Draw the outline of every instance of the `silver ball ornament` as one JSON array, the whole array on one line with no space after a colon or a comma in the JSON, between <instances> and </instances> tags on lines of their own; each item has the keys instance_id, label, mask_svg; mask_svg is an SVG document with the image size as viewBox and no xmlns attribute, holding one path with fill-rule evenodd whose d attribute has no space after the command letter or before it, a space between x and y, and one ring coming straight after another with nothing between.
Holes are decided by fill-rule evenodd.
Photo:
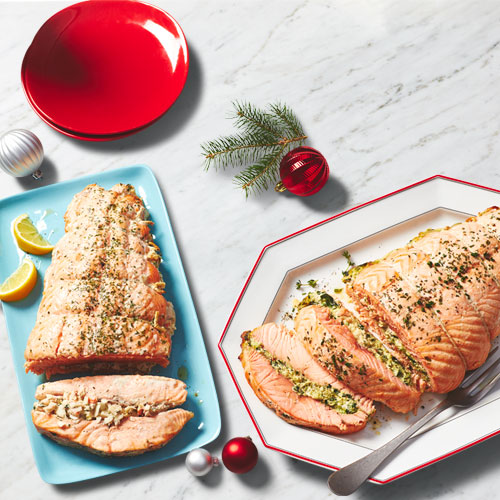
<instances>
[{"instance_id":1,"label":"silver ball ornament","mask_svg":"<svg viewBox=\"0 0 500 500\"><path fill-rule=\"evenodd\" d=\"M39 169L44 157L43 147L39 139L35 134L28 130L22 129L17 129L4 133L0 138L0 167L9 174L15 177L23 177L31 174L34 178L38 179L42 177L42 173Z\"/></svg>"},{"instance_id":2,"label":"silver ball ornament","mask_svg":"<svg viewBox=\"0 0 500 500\"><path fill-rule=\"evenodd\" d=\"M195 476L203 476L207 474L215 466L219 466L219 459L211 455L208 451L204 449L199 448L191 450L187 455L185 462L187 468L189 472Z\"/></svg>"}]
</instances>

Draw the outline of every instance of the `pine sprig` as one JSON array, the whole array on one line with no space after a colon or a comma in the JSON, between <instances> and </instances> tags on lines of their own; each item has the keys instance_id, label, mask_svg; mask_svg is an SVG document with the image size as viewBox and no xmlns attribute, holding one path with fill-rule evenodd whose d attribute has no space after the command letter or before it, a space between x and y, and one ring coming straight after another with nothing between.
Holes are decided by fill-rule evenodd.
<instances>
[{"instance_id":1,"label":"pine sprig","mask_svg":"<svg viewBox=\"0 0 500 500\"><path fill-rule=\"evenodd\" d=\"M261 158L258 162L247 167L239 174L235 176L234 181L236 185L244 190L247 198L251 191L260 192L268 189L272 184L277 182L279 178L278 171L275 167L276 163L282 157L285 146L280 146L274 153L268 154Z\"/></svg>"},{"instance_id":2,"label":"pine sprig","mask_svg":"<svg viewBox=\"0 0 500 500\"><path fill-rule=\"evenodd\" d=\"M273 137L268 138L256 133L247 133L245 134L236 134L232 136L221 137L203 144L202 148L205 159L205 168L207 169L213 165L215 169L222 168L236 164L245 164L258 161L262 154L262 149L267 149L272 150L277 147Z\"/></svg>"},{"instance_id":3,"label":"pine sprig","mask_svg":"<svg viewBox=\"0 0 500 500\"><path fill-rule=\"evenodd\" d=\"M234 102L233 105L235 109L235 123L238 128L250 133L260 133L271 138L276 138L282 136L282 129L274 116L247 103Z\"/></svg>"},{"instance_id":4,"label":"pine sprig","mask_svg":"<svg viewBox=\"0 0 500 500\"><path fill-rule=\"evenodd\" d=\"M303 135L302 127L296 116L294 114L285 104L277 103L275 104L271 104L270 107L273 112L278 118L279 122L284 126L287 132L291 135L299 136Z\"/></svg>"},{"instance_id":5,"label":"pine sprig","mask_svg":"<svg viewBox=\"0 0 500 500\"><path fill-rule=\"evenodd\" d=\"M240 132L231 136L221 137L202 144L202 149L205 160L205 167L207 171L212 165L215 169L238 165L246 167L241 173L235 176L234 181L236 185L245 191L246 196L253 192L259 192L267 189L279 179L279 164L281 159L289 150L302 144L307 138L297 117L287 106L281 103L270 104L266 110L258 109L250 103L240 102L233 102L234 114L231 116Z\"/></svg>"}]
</instances>

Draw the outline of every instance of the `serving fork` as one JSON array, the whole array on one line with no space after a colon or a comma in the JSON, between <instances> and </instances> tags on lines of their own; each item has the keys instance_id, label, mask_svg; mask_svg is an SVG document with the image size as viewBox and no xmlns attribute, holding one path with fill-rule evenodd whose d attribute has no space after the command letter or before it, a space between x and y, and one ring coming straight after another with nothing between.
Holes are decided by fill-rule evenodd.
<instances>
[{"instance_id":1,"label":"serving fork","mask_svg":"<svg viewBox=\"0 0 500 500\"><path fill-rule=\"evenodd\" d=\"M453 406L462 407L468 407L474 405L490 391L500 377L500 354L495 355L498 351L498 345L490 353L487 361L479 368L473 371L466 377L458 388L448 393L446 398L397 436L383 446L353 463L340 469L329 476L328 485L332 492L341 496L349 495L359 488L393 452L424 425L444 410Z\"/></svg>"}]
</instances>

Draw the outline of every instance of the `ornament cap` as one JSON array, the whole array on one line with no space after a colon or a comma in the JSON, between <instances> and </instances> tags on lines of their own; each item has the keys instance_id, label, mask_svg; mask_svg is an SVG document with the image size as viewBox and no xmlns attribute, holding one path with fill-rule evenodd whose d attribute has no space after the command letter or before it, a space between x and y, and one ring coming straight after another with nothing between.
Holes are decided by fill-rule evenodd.
<instances>
[{"instance_id":1,"label":"ornament cap","mask_svg":"<svg viewBox=\"0 0 500 500\"><path fill-rule=\"evenodd\" d=\"M41 170L39 169L37 169L32 175L33 178L37 180L40 180L43 176L43 174Z\"/></svg>"},{"instance_id":2,"label":"ornament cap","mask_svg":"<svg viewBox=\"0 0 500 500\"><path fill-rule=\"evenodd\" d=\"M282 181L279 181L275 186L275 188L274 188L276 192L283 192L287 190L287 189L284 185Z\"/></svg>"}]
</instances>

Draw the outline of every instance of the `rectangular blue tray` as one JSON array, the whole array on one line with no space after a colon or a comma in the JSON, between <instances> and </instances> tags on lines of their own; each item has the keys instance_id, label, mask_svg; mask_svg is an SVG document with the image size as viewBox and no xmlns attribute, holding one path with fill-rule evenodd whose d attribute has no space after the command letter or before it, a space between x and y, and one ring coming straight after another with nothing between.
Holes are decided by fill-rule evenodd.
<instances>
[{"instance_id":1,"label":"rectangular blue tray","mask_svg":"<svg viewBox=\"0 0 500 500\"><path fill-rule=\"evenodd\" d=\"M138 165L90 175L25 192L0 201L0 283L13 272L24 257L24 253L16 245L10 224L19 214L28 213L35 223L43 218L47 228L41 231L54 244L64 233L63 216L72 197L91 183L96 183L108 189L118 182L132 184L150 212L156 244L160 247L163 259L160 268L166 284L166 298L174 304L176 315L176 332L172 339L172 349L170 365L165 368L157 368L151 373L176 378L181 373L188 387L188 398L183 408L193 411L195 416L175 438L163 448L140 456L109 458L96 456L85 451L62 446L39 434L33 425L30 414L37 385L45 381L45 377L24 372L24 351L29 334L35 323L38 308L42 295L44 274L51 260L51 254L44 256L30 256L39 273L37 285L27 298L19 302L2 303L29 436L37 467L42 478L48 483L61 484L85 480L118 472L164 460L203 446L215 439L220 433L220 411L214 383L198 320L163 198L154 174L149 167ZM70 378L71 376L53 378Z\"/></svg>"}]
</instances>

